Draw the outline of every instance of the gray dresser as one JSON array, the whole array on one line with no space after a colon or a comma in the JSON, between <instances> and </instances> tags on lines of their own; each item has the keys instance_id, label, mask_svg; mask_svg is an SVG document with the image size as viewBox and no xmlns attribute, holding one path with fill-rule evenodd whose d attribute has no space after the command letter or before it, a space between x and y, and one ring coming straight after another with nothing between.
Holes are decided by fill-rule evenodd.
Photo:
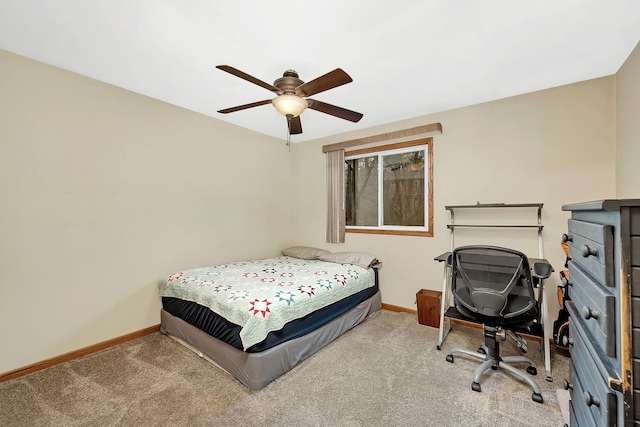
<instances>
[{"instance_id":1,"label":"gray dresser","mask_svg":"<svg viewBox=\"0 0 640 427\"><path fill-rule=\"evenodd\" d=\"M571 212L567 233L562 239L569 241L569 249L572 259L569 263L569 292L571 300L566 304L570 315L569 326L569 344L571 357L570 378L564 381L564 386L571 391L570 415L572 427L607 426L640 426L640 199L628 200L605 200L565 205L562 210Z\"/></svg>"}]
</instances>

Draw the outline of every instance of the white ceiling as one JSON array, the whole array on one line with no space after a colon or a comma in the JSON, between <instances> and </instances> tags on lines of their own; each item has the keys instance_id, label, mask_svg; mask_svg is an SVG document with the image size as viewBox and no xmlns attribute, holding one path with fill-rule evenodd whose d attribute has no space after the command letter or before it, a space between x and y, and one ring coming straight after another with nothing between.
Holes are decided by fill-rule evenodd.
<instances>
[{"instance_id":1,"label":"white ceiling","mask_svg":"<svg viewBox=\"0 0 640 427\"><path fill-rule=\"evenodd\" d=\"M286 121L270 104L222 116L216 110L274 97L272 92L214 68L221 64L230 65L270 84L287 69L294 68L305 82L340 67L353 77L354 82L316 95L312 98L363 113L365 117L356 124L309 109L301 115L304 134L291 136L294 143L598 77L615 74L640 39L640 0L301 0L56 0L0 0L0 48L278 138L286 138Z\"/></svg>"}]
</instances>

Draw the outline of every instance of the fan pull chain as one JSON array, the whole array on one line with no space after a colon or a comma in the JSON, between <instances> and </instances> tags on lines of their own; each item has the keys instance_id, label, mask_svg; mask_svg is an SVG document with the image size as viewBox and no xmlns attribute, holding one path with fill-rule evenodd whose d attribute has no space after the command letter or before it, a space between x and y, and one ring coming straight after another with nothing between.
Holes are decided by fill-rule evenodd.
<instances>
[{"instance_id":1,"label":"fan pull chain","mask_svg":"<svg viewBox=\"0 0 640 427\"><path fill-rule=\"evenodd\" d=\"M286 144L289 150L290 153L291 149L291 145L290 140L291 132L290 134L291 121L293 117L293 115L289 114L286 115L287 121L287 140Z\"/></svg>"}]
</instances>

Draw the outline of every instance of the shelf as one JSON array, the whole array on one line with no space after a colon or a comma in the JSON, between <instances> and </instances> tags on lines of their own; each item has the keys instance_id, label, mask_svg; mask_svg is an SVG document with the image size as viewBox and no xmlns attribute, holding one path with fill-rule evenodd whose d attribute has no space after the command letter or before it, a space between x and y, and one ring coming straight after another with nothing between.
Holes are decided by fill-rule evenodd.
<instances>
[{"instance_id":1,"label":"shelf","mask_svg":"<svg viewBox=\"0 0 640 427\"><path fill-rule=\"evenodd\" d=\"M493 203L481 204L480 203L473 205L453 205L445 206L445 210L449 210L463 208L506 208L504 207L513 208L537 208L541 209L543 207L543 203L537 203L515 204L497 203Z\"/></svg>"},{"instance_id":2,"label":"shelf","mask_svg":"<svg viewBox=\"0 0 640 427\"><path fill-rule=\"evenodd\" d=\"M541 223L541 211L544 203L524 203L518 204L496 203L478 203L474 205L453 205L445 206L445 209L450 211L451 217L451 224L446 225L448 229L453 231L454 228L512 228L537 229L539 233L543 230L543 226ZM476 209L478 208L491 208L495 209L506 208L537 208L537 214L538 224L486 224L454 224L454 209Z\"/></svg>"},{"instance_id":3,"label":"shelf","mask_svg":"<svg viewBox=\"0 0 640 427\"><path fill-rule=\"evenodd\" d=\"M466 228L535 228L539 230L542 230L544 226L542 225L489 225L485 224L483 225L461 224L448 224L447 227L448 229L468 227Z\"/></svg>"},{"instance_id":4,"label":"shelf","mask_svg":"<svg viewBox=\"0 0 640 427\"><path fill-rule=\"evenodd\" d=\"M539 323L533 323L530 327L526 328L510 328L509 330L528 337L534 337L536 341L542 341L544 333L543 329L543 325ZM457 308L453 307L449 307L446 311L444 317L463 323L466 323L472 325L477 325L482 323L479 321L474 321L464 316L459 312Z\"/></svg>"}]
</instances>

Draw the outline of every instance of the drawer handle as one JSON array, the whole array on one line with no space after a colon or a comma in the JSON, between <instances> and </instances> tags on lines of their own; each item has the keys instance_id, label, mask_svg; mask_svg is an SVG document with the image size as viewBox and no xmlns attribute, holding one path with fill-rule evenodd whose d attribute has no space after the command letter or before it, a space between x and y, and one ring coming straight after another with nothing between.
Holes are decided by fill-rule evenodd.
<instances>
[{"instance_id":1,"label":"drawer handle","mask_svg":"<svg viewBox=\"0 0 640 427\"><path fill-rule=\"evenodd\" d=\"M561 239L563 243L572 242L573 240L572 236L565 233L566 234L563 234Z\"/></svg>"},{"instance_id":2,"label":"drawer handle","mask_svg":"<svg viewBox=\"0 0 640 427\"><path fill-rule=\"evenodd\" d=\"M565 334L562 338L563 345L566 346L573 346L574 342L574 339L566 335Z\"/></svg>"},{"instance_id":3,"label":"drawer handle","mask_svg":"<svg viewBox=\"0 0 640 427\"><path fill-rule=\"evenodd\" d=\"M563 379L562 384L564 390L573 390L573 384L569 382L565 379Z\"/></svg>"},{"instance_id":4,"label":"drawer handle","mask_svg":"<svg viewBox=\"0 0 640 427\"><path fill-rule=\"evenodd\" d=\"M584 306L583 309L582 313L585 320L587 320L591 318L595 319L599 319L599 313L597 310L593 310L587 306Z\"/></svg>"},{"instance_id":5,"label":"drawer handle","mask_svg":"<svg viewBox=\"0 0 640 427\"><path fill-rule=\"evenodd\" d=\"M597 256L598 254L597 248L591 248L586 244L582 246L582 250L581 250L583 258L587 258L590 256Z\"/></svg>"},{"instance_id":6,"label":"drawer handle","mask_svg":"<svg viewBox=\"0 0 640 427\"><path fill-rule=\"evenodd\" d=\"M590 393L587 390L584 395L586 405L588 406L592 406L593 405L599 407L600 405L600 401L598 397L594 396Z\"/></svg>"}]
</instances>

